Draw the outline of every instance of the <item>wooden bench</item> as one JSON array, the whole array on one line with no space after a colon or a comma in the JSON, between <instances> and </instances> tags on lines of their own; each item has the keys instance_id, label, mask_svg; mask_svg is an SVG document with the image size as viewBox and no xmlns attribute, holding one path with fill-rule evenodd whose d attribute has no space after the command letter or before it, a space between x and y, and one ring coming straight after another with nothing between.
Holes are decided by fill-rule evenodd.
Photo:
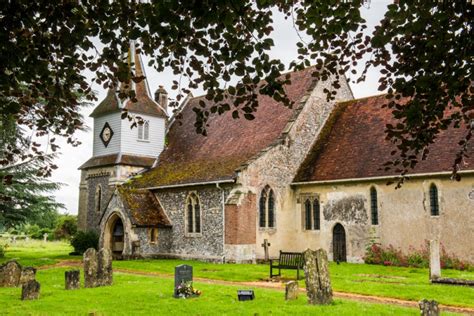
<instances>
[{"instance_id":1,"label":"wooden bench","mask_svg":"<svg viewBox=\"0 0 474 316\"><path fill-rule=\"evenodd\" d=\"M280 251L279 258L278 260L270 260L270 278L277 276L281 276L281 269L288 269L297 270L297 280L300 279L299 275L299 271L303 269L303 265L304 261L303 258L303 254L298 252L286 252ZM278 274L273 274L273 269L278 269ZM275 266L274 261L279 261Z\"/></svg>"}]
</instances>

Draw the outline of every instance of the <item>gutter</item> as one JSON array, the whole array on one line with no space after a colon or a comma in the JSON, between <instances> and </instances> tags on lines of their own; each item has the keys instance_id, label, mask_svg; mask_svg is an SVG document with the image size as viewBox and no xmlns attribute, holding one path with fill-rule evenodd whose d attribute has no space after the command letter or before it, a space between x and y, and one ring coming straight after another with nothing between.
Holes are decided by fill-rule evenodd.
<instances>
[{"instance_id":1,"label":"gutter","mask_svg":"<svg viewBox=\"0 0 474 316\"><path fill-rule=\"evenodd\" d=\"M142 189L151 190L164 189L173 188L177 188L191 186L210 185L217 185L225 183L235 183L235 179L231 179L227 180L213 181L201 182L189 183L170 185L159 186L153 187L148 187Z\"/></svg>"},{"instance_id":2,"label":"gutter","mask_svg":"<svg viewBox=\"0 0 474 316\"><path fill-rule=\"evenodd\" d=\"M380 180L385 180L396 179L402 177L399 175L395 175L393 176L380 176L376 177L356 178L351 178L331 180L312 181L302 182L294 182L289 185L291 186L304 185L323 184L342 183L349 182L347 183L354 182L360 182ZM448 176L452 174L450 170L445 172L425 173L409 174L404 177L413 178L427 177L436 176ZM458 171L459 174L470 174L474 173L474 170L467 170L463 171Z\"/></svg>"}]
</instances>

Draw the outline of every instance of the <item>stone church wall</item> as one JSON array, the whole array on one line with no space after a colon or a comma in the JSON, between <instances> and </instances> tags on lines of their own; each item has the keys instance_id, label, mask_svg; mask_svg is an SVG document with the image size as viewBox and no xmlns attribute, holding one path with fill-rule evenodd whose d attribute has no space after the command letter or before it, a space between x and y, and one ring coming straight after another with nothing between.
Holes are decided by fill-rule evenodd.
<instances>
[{"instance_id":1,"label":"stone church wall","mask_svg":"<svg viewBox=\"0 0 474 316\"><path fill-rule=\"evenodd\" d=\"M427 240L438 239L448 253L453 254L457 257L474 263L474 212L474 175L464 175L461 182L451 181L447 175L442 175L435 177L413 177L399 189L395 189L394 185L386 185L387 180L347 182L331 182L324 184L300 185L295 189L298 197L298 217L302 222L304 197L310 195L319 196L321 205L321 231L304 231L302 223L295 231L295 237L298 241L294 249L301 252L308 245L315 248L322 247L328 251L330 259L334 258L332 242L334 225L338 223L342 224L346 233L347 260L353 262L362 262L366 246L373 240L385 246L391 245L407 253L412 247L420 250ZM440 216L431 216L429 202L429 188L432 182L438 187L440 211ZM378 225L371 225L370 194L370 187L376 188L378 201Z\"/></svg>"},{"instance_id":2,"label":"stone church wall","mask_svg":"<svg viewBox=\"0 0 474 316\"><path fill-rule=\"evenodd\" d=\"M222 261L224 256L224 213L223 206L225 199L228 194L226 190L212 186L207 186L203 187L191 187L179 189L165 189L154 192L157 198L158 198L173 226L170 233L171 244L169 255L186 258L192 258L217 261ZM190 193L195 193L199 198L201 210L201 233L197 234L188 234L185 230L186 200Z\"/></svg>"},{"instance_id":3,"label":"stone church wall","mask_svg":"<svg viewBox=\"0 0 474 316\"><path fill-rule=\"evenodd\" d=\"M87 195L87 218L86 222L88 230L93 230L99 233L99 222L103 212L103 210L107 203L115 187L109 187L109 175L104 175L102 176L94 176L87 179L88 194ZM101 192L100 207L98 211L96 208L96 191L99 184L101 188Z\"/></svg>"},{"instance_id":4,"label":"stone church wall","mask_svg":"<svg viewBox=\"0 0 474 316\"><path fill-rule=\"evenodd\" d=\"M270 257L278 257L279 251L291 251L308 245L305 240L297 239L294 235L298 230L300 225L294 192L290 185L300 165L304 160L331 112L336 102L354 98L346 82L342 82L336 100L328 102L323 91L325 88L330 89L330 81L317 83L314 89L306 95L302 101L306 103L296 119L289 123L278 143L271 147L254 159L239 177L238 182L242 187L237 188L242 191L250 191L257 195L254 205L255 227L257 234L256 242L254 246L254 259L263 259L265 250L260 246L266 238L271 244L269 249ZM275 194L276 209L275 228L258 228L258 202L262 189L267 185L271 186Z\"/></svg>"}]
</instances>

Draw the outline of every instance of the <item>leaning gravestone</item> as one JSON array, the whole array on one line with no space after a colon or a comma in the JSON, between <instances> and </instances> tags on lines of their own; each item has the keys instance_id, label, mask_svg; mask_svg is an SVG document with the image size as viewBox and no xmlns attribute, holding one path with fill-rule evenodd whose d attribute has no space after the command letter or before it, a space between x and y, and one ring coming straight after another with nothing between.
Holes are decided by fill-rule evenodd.
<instances>
[{"instance_id":1,"label":"leaning gravestone","mask_svg":"<svg viewBox=\"0 0 474 316\"><path fill-rule=\"evenodd\" d=\"M70 271L66 271L65 274L65 288L66 290L70 290L79 289L80 287L80 270L72 270Z\"/></svg>"},{"instance_id":2,"label":"leaning gravestone","mask_svg":"<svg viewBox=\"0 0 474 316\"><path fill-rule=\"evenodd\" d=\"M110 250L106 248L103 248L99 250L97 257L98 262L97 271L97 278L98 286L105 286L112 285L113 281L112 258L112 254Z\"/></svg>"},{"instance_id":3,"label":"leaning gravestone","mask_svg":"<svg viewBox=\"0 0 474 316\"><path fill-rule=\"evenodd\" d=\"M421 316L439 316L440 314L438 304L435 300L431 300L423 299L423 300L419 302L420 312Z\"/></svg>"},{"instance_id":4,"label":"leaning gravestone","mask_svg":"<svg viewBox=\"0 0 474 316\"><path fill-rule=\"evenodd\" d=\"M286 283L285 290L285 300L293 300L297 299L298 295L298 282L296 281L290 281Z\"/></svg>"},{"instance_id":5,"label":"leaning gravestone","mask_svg":"<svg viewBox=\"0 0 474 316\"><path fill-rule=\"evenodd\" d=\"M308 304L330 304L332 301L332 291L328 267L328 261L326 252L321 248L315 251L308 249L303 253L304 257L304 262L305 280L308 299Z\"/></svg>"},{"instance_id":6,"label":"leaning gravestone","mask_svg":"<svg viewBox=\"0 0 474 316\"><path fill-rule=\"evenodd\" d=\"M20 279L20 284L24 284L30 281L35 280L36 274L36 269L32 267L26 267L22 269Z\"/></svg>"},{"instance_id":7,"label":"leaning gravestone","mask_svg":"<svg viewBox=\"0 0 474 316\"><path fill-rule=\"evenodd\" d=\"M21 299L24 300L35 300L39 298L40 290L40 283L35 280L30 280L22 285L22 290Z\"/></svg>"},{"instance_id":8,"label":"leaning gravestone","mask_svg":"<svg viewBox=\"0 0 474 316\"><path fill-rule=\"evenodd\" d=\"M96 287L98 286L97 273L98 268L97 255L96 251L94 248L91 248L87 249L83 256L84 272L84 284L85 288L91 288Z\"/></svg>"},{"instance_id":9,"label":"leaning gravestone","mask_svg":"<svg viewBox=\"0 0 474 316\"><path fill-rule=\"evenodd\" d=\"M175 267L174 297L179 297L177 290L179 286L183 283L192 282L193 280L193 273L192 266L187 265L183 264L184 265L179 265Z\"/></svg>"},{"instance_id":10,"label":"leaning gravestone","mask_svg":"<svg viewBox=\"0 0 474 316\"><path fill-rule=\"evenodd\" d=\"M20 284L20 280L22 272L22 268L20 264L16 261L12 260L0 266L0 287L16 287Z\"/></svg>"}]
</instances>

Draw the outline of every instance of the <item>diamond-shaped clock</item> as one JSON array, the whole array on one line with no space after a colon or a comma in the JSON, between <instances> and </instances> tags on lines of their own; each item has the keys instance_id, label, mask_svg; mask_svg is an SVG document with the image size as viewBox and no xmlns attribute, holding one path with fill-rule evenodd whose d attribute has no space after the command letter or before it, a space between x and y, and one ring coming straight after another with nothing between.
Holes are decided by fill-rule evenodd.
<instances>
[{"instance_id":1,"label":"diamond-shaped clock","mask_svg":"<svg viewBox=\"0 0 474 316\"><path fill-rule=\"evenodd\" d=\"M109 122L106 122L100 134L100 138L102 141L105 147L107 147L114 133L113 132L113 131L108 123Z\"/></svg>"}]
</instances>

